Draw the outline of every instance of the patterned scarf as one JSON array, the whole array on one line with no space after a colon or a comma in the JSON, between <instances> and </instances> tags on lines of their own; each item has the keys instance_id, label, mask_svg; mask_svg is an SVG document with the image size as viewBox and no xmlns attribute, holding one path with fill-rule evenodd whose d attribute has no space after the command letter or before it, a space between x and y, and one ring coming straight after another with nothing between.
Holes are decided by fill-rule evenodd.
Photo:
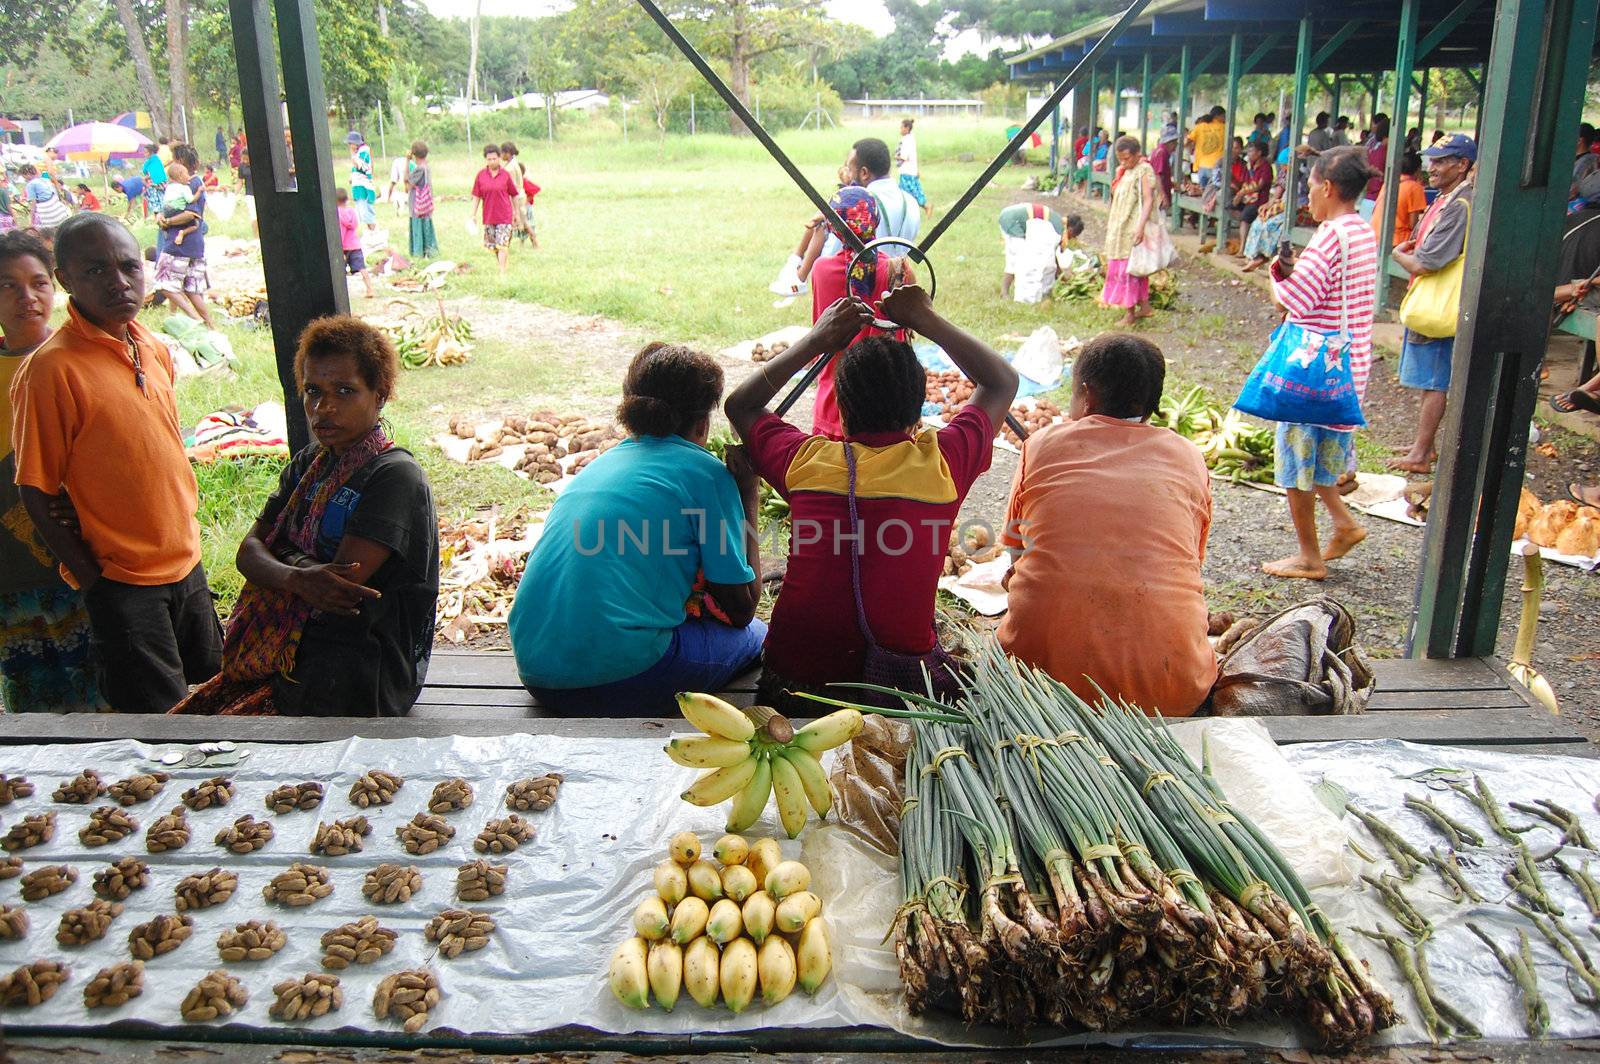
<instances>
[{"instance_id":1,"label":"patterned scarf","mask_svg":"<svg viewBox=\"0 0 1600 1064\"><path fill-rule=\"evenodd\" d=\"M229 681L263 680L292 673L304 627L315 611L307 602L288 592L262 588L247 582L231 615L224 641L222 676ZM265 541L274 552L288 545L314 557L317 536L328 506L352 476L372 459L395 446L379 424L337 459L329 449L321 447L284 505Z\"/></svg>"},{"instance_id":2,"label":"patterned scarf","mask_svg":"<svg viewBox=\"0 0 1600 1064\"><path fill-rule=\"evenodd\" d=\"M866 243L876 239L880 218L877 199L863 187L850 186L839 190L829 203L845 222L849 230ZM844 233L838 233L840 240L846 242L842 253L852 257L847 279L850 293L870 305L875 305L877 256L858 258L849 246Z\"/></svg>"}]
</instances>

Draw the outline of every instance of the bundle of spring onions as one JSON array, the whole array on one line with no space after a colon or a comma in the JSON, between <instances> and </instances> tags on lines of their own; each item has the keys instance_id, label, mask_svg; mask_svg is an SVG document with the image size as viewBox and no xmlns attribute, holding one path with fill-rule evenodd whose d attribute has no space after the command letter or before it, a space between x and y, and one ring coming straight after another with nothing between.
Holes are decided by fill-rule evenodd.
<instances>
[{"instance_id":1,"label":"bundle of spring onions","mask_svg":"<svg viewBox=\"0 0 1600 1064\"><path fill-rule=\"evenodd\" d=\"M1327 1047L1349 1046L1396 1022L1393 1006L1313 904L1295 872L1263 833L1232 806L1208 770L1196 767L1159 722L1128 706L1087 704L1046 674L1026 669L992 648L980 655L955 708L904 695L970 719L966 726L935 720L913 722L916 740L907 767L900 858L905 900L893 928L903 981L913 1012L937 1009L1017 1029L1045 1022L1073 1030L1107 1030L1141 1022L1228 1025L1264 1013L1301 1017Z\"/></svg>"}]
</instances>

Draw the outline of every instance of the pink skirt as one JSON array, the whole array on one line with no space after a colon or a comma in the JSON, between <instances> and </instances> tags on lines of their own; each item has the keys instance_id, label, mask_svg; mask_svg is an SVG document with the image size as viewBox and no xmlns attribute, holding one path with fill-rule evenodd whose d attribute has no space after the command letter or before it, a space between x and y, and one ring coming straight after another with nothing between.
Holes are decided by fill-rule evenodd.
<instances>
[{"instance_id":1,"label":"pink skirt","mask_svg":"<svg viewBox=\"0 0 1600 1064\"><path fill-rule=\"evenodd\" d=\"M1105 283L1101 299L1107 306L1132 307L1147 301L1149 293L1149 277L1134 277L1127 274L1128 259L1113 259L1108 262Z\"/></svg>"}]
</instances>

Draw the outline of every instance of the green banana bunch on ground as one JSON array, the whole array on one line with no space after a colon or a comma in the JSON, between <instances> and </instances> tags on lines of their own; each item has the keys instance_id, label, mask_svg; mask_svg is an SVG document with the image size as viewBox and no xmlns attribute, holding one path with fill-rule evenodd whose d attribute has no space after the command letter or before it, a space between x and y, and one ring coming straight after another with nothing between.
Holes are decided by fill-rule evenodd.
<instances>
[{"instance_id":1,"label":"green banana bunch on ground","mask_svg":"<svg viewBox=\"0 0 1600 1064\"><path fill-rule=\"evenodd\" d=\"M1150 423L1169 428L1196 444L1213 474L1238 481L1269 482L1272 478L1274 439L1272 430L1253 423L1231 408L1225 410L1210 399L1203 387L1196 385L1178 397L1164 396Z\"/></svg>"},{"instance_id":2,"label":"green banana bunch on ground","mask_svg":"<svg viewBox=\"0 0 1600 1064\"><path fill-rule=\"evenodd\" d=\"M677 696L680 713L703 734L672 739L664 748L669 758L679 765L706 770L681 796L693 805L708 806L731 800L727 832L744 832L758 820L771 798L775 798L782 826L790 838L800 835L812 811L824 820L832 807L831 787L818 759L823 752L843 744L861 731L865 720L856 709L840 709L795 730L784 717L758 706L748 713L711 694L681 693Z\"/></svg>"}]
</instances>

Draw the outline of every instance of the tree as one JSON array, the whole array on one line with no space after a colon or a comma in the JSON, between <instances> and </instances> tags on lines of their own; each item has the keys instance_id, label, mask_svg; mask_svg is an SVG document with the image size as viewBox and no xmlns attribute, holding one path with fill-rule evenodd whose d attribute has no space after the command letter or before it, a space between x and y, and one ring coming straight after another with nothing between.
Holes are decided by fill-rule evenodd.
<instances>
[{"instance_id":1,"label":"tree","mask_svg":"<svg viewBox=\"0 0 1600 1064\"><path fill-rule=\"evenodd\" d=\"M910 97L934 88L942 47L949 33L943 8L921 0L888 0L887 7L895 22L895 29L886 37L870 40L860 51L823 69L824 76L844 94L852 96Z\"/></svg>"},{"instance_id":2,"label":"tree","mask_svg":"<svg viewBox=\"0 0 1600 1064\"><path fill-rule=\"evenodd\" d=\"M1052 37L1068 33L1105 16L1120 13L1126 6L1125 0L954 0L949 8L952 27L957 30L975 29L987 36L1020 37Z\"/></svg>"},{"instance_id":3,"label":"tree","mask_svg":"<svg viewBox=\"0 0 1600 1064\"><path fill-rule=\"evenodd\" d=\"M831 24L823 8L823 0L683 0L673 10L682 25L685 20L698 24L706 52L727 64L729 89L744 103L749 104L749 89L752 66L764 57L803 49L818 36L829 32ZM736 134L748 132L741 120L730 113L730 131Z\"/></svg>"},{"instance_id":4,"label":"tree","mask_svg":"<svg viewBox=\"0 0 1600 1064\"><path fill-rule=\"evenodd\" d=\"M393 43L381 34L378 24L376 0L315 0L314 6L327 96L347 119L364 114L387 99L388 87L394 64Z\"/></svg>"},{"instance_id":5,"label":"tree","mask_svg":"<svg viewBox=\"0 0 1600 1064\"><path fill-rule=\"evenodd\" d=\"M189 115L189 97L186 28L187 18L185 0L165 0L167 55L170 112L169 128L175 134L190 140Z\"/></svg>"},{"instance_id":6,"label":"tree","mask_svg":"<svg viewBox=\"0 0 1600 1064\"><path fill-rule=\"evenodd\" d=\"M653 111L658 131L658 138L664 138L671 106L688 88L696 73L681 56L642 51L624 60L623 73L627 80L627 87Z\"/></svg>"},{"instance_id":7,"label":"tree","mask_svg":"<svg viewBox=\"0 0 1600 1064\"><path fill-rule=\"evenodd\" d=\"M85 36L82 49L71 54L52 48L43 48L28 65L0 65L0 97L11 112L22 114L38 114L48 126L57 127L66 125L70 114L75 117L106 116L141 107L137 90L124 79L105 77L103 72L127 61L105 44Z\"/></svg>"},{"instance_id":8,"label":"tree","mask_svg":"<svg viewBox=\"0 0 1600 1064\"><path fill-rule=\"evenodd\" d=\"M237 57L234 50L231 23L226 0L187 0L189 15L186 52L192 108L198 99L204 99L230 118L238 101L239 81Z\"/></svg>"},{"instance_id":9,"label":"tree","mask_svg":"<svg viewBox=\"0 0 1600 1064\"><path fill-rule=\"evenodd\" d=\"M41 51L63 53L76 64L81 64L88 51L87 41L77 33L77 0L63 0L58 3L28 5L27 11L15 12L9 2L0 7L6 13L4 33L0 33L0 66L29 67L40 57Z\"/></svg>"},{"instance_id":10,"label":"tree","mask_svg":"<svg viewBox=\"0 0 1600 1064\"><path fill-rule=\"evenodd\" d=\"M543 100L550 139L554 139L557 109L557 93L563 89L572 87L573 65L568 56L555 18L542 19L532 30L527 41L525 68L528 81Z\"/></svg>"},{"instance_id":11,"label":"tree","mask_svg":"<svg viewBox=\"0 0 1600 1064\"><path fill-rule=\"evenodd\" d=\"M133 0L114 0L116 13L126 35L126 48L134 67L137 86L157 136L168 135L165 121L166 113L141 19L135 10Z\"/></svg>"}]
</instances>

